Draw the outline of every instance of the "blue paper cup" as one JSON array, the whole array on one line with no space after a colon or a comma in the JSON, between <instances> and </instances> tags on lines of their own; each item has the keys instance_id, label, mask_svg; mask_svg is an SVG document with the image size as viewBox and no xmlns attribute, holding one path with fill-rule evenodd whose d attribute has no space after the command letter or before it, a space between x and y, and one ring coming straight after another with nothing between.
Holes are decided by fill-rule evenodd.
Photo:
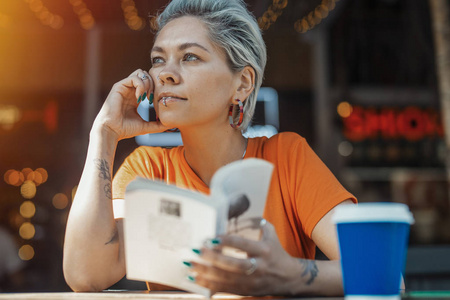
<instances>
[{"instance_id":1,"label":"blue paper cup","mask_svg":"<svg viewBox=\"0 0 450 300\"><path fill-rule=\"evenodd\" d=\"M410 226L414 221L411 213L406 205L398 203L364 203L356 205L342 205L336 208L333 220L337 228L341 258L341 262L345 300L400 300L401 275L404 270Z\"/></svg>"}]
</instances>

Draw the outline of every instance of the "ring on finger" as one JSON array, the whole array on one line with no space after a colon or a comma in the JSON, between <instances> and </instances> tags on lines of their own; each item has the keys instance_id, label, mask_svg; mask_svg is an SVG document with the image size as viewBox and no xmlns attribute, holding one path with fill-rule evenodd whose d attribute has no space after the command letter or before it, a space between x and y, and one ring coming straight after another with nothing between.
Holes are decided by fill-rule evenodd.
<instances>
[{"instance_id":1,"label":"ring on finger","mask_svg":"<svg viewBox=\"0 0 450 300\"><path fill-rule=\"evenodd\" d=\"M146 80L147 78L146 74L143 74L139 77L143 80Z\"/></svg>"},{"instance_id":2,"label":"ring on finger","mask_svg":"<svg viewBox=\"0 0 450 300\"><path fill-rule=\"evenodd\" d=\"M251 264L250 269L249 267L246 271L245 269L245 274L248 276L253 274L256 271L257 267L256 259L252 257L252 258L249 259L249 261Z\"/></svg>"}]
</instances>

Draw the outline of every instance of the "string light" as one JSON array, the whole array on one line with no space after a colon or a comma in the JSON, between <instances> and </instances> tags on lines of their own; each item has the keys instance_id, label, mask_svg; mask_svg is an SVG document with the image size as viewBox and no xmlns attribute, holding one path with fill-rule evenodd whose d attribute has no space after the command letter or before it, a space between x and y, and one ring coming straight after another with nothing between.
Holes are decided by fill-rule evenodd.
<instances>
[{"instance_id":1,"label":"string light","mask_svg":"<svg viewBox=\"0 0 450 300\"><path fill-rule=\"evenodd\" d=\"M310 30L320 23L323 19L327 17L330 11L334 9L337 1L340 0L322 0L320 5L317 6L314 10L309 13L304 17L298 20L294 24L294 28L297 32L301 33L305 33L306 31Z\"/></svg>"},{"instance_id":2,"label":"string light","mask_svg":"<svg viewBox=\"0 0 450 300\"><path fill-rule=\"evenodd\" d=\"M262 17L258 18L258 23L259 27L263 30L267 30L274 23L275 23L278 17L281 16L283 10L288 4L288 0L273 0L273 2L262 16Z\"/></svg>"},{"instance_id":3,"label":"string light","mask_svg":"<svg viewBox=\"0 0 450 300\"><path fill-rule=\"evenodd\" d=\"M32 239L35 235L36 231L35 228L33 224L29 222L25 222L20 226L19 231L19 235L24 239L28 240Z\"/></svg>"},{"instance_id":4,"label":"string light","mask_svg":"<svg viewBox=\"0 0 450 300\"><path fill-rule=\"evenodd\" d=\"M23 173L19 171L11 169L6 172L5 171L4 178L5 182L10 185L16 186L20 186L24 181L25 179Z\"/></svg>"},{"instance_id":5,"label":"string light","mask_svg":"<svg viewBox=\"0 0 450 300\"><path fill-rule=\"evenodd\" d=\"M73 10L77 15L79 19L80 24L83 29L88 30L92 29L95 25L95 20L92 14L92 13L87 7L83 0L70 0L70 4L72 5Z\"/></svg>"},{"instance_id":6,"label":"string light","mask_svg":"<svg viewBox=\"0 0 450 300\"><path fill-rule=\"evenodd\" d=\"M36 209L36 208L33 202L29 201L24 201L21 205L19 211L20 211L20 215L25 218L31 218L35 215Z\"/></svg>"},{"instance_id":7,"label":"string light","mask_svg":"<svg viewBox=\"0 0 450 300\"><path fill-rule=\"evenodd\" d=\"M34 257L35 253L34 249L32 246L28 245L24 245L19 249L18 254L20 258L21 259L25 261L31 260Z\"/></svg>"},{"instance_id":8,"label":"string light","mask_svg":"<svg viewBox=\"0 0 450 300\"><path fill-rule=\"evenodd\" d=\"M27 180L21 185L20 192L23 198L30 199L34 198L36 194L36 186L34 182L30 180Z\"/></svg>"},{"instance_id":9,"label":"string light","mask_svg":"<svg viewBox=\"0 0 450 300\"><path fill-rule=\"evenodd\" d=\"M121 0L121 6L124 14L125 20L129 28L133 30L142 30L145 26L145 20L142 18L138 16L138 13L134 0Z\"/></svg>"},{"instance_id":10,"label":"string light","mask_svg":"<svg viewBox=\"0 0 450 300\"><path fill-rule=\"evenodd\" d=\"M48 172L43 168L38 168L34 171L30 168L25 168L21 170L23 171L19 171L12 169L6 171L4 175L4 180L7 184L15 186L19 186L23 185L25 181L29 181L33 182L36 187L43 183L47 181L48 177Z\"/></svg>"},{"instance_id":11,"label":"string light","mask_svg":"<svg viewBox=\"0 0 450 300\"><path fill-rule=\"evenodd\" d=\"M38 19L42 22L41 23L52 28L53 29L60 29L64 26L64 21L62 17L58 15L51 13L44 5L41 0L23 0L28 4L30 8Z\"/></svg>"}]
</instances>

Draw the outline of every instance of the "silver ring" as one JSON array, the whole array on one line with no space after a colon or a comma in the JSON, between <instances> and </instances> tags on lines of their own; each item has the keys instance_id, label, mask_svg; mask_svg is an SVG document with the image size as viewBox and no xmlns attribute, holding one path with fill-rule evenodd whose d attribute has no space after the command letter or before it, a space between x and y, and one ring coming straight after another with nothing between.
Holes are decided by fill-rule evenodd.
<instances>
[{"instance_id":1,"label":"silver ring","mask_svg":"<svg viewBox=\"0 0 450 300\"><path fill-rule=\"evenodd\" d=\"M252 258L249 259L250 263L251 263L251 267L245 271L245 274L248 276L254 273L257 268L257 266L256 259L252 257Z\"/></svg>"},{"instance_id":2,"label":"silver ring","mask_svg":"<svg viewBox=\"0 0 450 300\"><path fill-rule=\"evenodd\" d=\"M140 77L142 80L146 80L147 78L146 74L144 74Z\"/></svg>"},{"instance_id":3,"label":"silver ring","mask_svg":"<svg viewBox=\"0 0 450 300\"><path fill-rule=\"evenodd\" d=\"M261 229L265 226L267 222L265 218L262 218L259 225Z\"/></svg>"}]
</instances>

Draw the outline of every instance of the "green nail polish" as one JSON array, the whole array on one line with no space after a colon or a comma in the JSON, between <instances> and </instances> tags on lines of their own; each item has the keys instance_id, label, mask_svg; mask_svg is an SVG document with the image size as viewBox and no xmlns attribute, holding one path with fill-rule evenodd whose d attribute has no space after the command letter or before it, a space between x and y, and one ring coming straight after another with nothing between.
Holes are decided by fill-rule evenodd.
<instances>
[{"instance_id":1,"label":"green nail polish","mask_svg":"<svg viewBox=\"0 0 450 300\"><path fill-rule=\"evenodd\" d=\"M146 99L146 97L147 93L145 91L142 97L142 101Z\"/></svg>"},{"instance_id":2,"label":"green nail polish","mask_svg":"<svg viewBox=\"0 0 450 300\"><path fill-rule=\"evenodd\" d=\"M188 280L190 280L191 282L195 282L196 280L194 276L189 275L187 276Z\"/></svg>"},{"instance_id":3,"label":"green nail polish","mask_svg":"<svg viewBox=\"0 0 450 300\"><path fill-rule=\"evenodd\" d=\"M183 261L183 264L188 267L192 267L192 264L191 263L187 261Z\"/></svg>"},{"instance_id":4,"label":"green nail polish","mask_svg":"<svg viewBox=\"0 0 450 300\"><path fill-rule=\"evenodd\" d=\"M137 101L138 105L141 101L141 97L140 95Z\"/></svg>"},{"instance_id":5,"label":"green nail polish","mask_svg":"<svg viewBox=\"0 0 450 300\"><path fill-rule=\"evenodd\" d=\"M217 245L221 244L221 240L217 238L216 239L212 239L210 240L211 244L216 245Z\"/></svg>"},{"instance_id":6,"label":"green nail polish","mask_svg":"<svg viewBox=\"0 0 450 300\"><path fill-rule=\"evenodd\" d=\"M201 255L201 250L197 249L196 250L195 248L191 250L198 255Z\"/></svg>"},{"instance_id":7,"label":"green nail polish","mask_svg":"<svg viewBox=\"0 0 450 300\"><path fill-rule=\"evenodd\" d=\"M152 104L153 102L154 95L152 92L149 97L149 103Z\"/></svg>"}]
</instances>

